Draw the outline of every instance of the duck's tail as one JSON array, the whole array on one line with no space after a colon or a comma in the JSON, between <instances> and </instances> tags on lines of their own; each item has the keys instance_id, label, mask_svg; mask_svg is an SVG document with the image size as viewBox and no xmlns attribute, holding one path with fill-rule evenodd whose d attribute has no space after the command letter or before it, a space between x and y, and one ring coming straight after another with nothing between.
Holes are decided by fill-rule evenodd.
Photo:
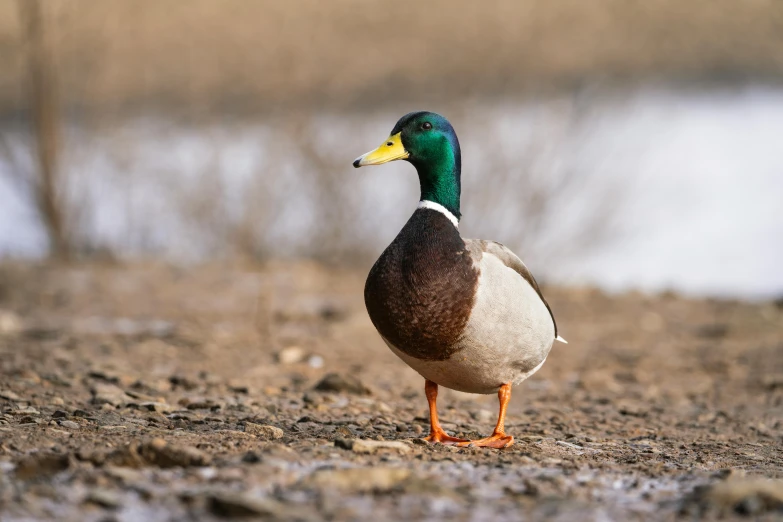
<instances>
[{"instance_id":1,"label":"duck's tail","mask_svg":"<svg viewBox=\"0 0 783 522\"><path fill-rule=\"evenodd\" d=\"M568 343L565 339L558 335L555 340L565 344L569 344Z\"/></svg>"}]
</instances>

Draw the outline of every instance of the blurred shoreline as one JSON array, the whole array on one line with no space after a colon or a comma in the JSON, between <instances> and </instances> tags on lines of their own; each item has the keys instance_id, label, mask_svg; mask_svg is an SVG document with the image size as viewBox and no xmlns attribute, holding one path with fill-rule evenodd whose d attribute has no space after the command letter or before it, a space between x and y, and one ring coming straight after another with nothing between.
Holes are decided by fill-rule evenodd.
<instances>
[{"instance_id":1,"label":"blurred shoreline","mask_svg":"<svg viewBox=\"0 0 783 522\"><path fill-rule=\"evenodd\" d=\"M501 102L456 106L452 118L463 146L463 232L466 237L493 238L509 244L542 280L558 284L595 285L608 290L682 291L687 294L763 298L783 293L780 271L783 249L769 238L783 234L777 197L783 190L776 136L783 135L783 89L757 88L682 91L656 89L586 93L580 97L553 98L526 103ZM107 255L122 259L159 258L186 264L233 258L279 259L312 258L334 265L369 266L406 220L419 196L414 170L402 163L363 173L350 169L350 160L385 136L398 114L388 109L368 114L324 112L307 118L186 123L163 118L137 117L118 124L94 127L71 124L66 128L63 167L70 229L79 257ZM47 240L27 196L0 167L0 196L11 203L0 210L0 256L42 257L47 253ZM21 159L26 149L23 131L14 143Z\"/></svg>"}]
</instances>

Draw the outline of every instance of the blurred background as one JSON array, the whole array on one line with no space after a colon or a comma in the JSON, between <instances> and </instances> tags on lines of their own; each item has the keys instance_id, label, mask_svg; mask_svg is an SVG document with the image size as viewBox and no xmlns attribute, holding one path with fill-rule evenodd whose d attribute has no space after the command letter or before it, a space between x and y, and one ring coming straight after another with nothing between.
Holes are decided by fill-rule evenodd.
<instances>
[{"instance_id":1,"label":"blurred background","mask_svg":"<svg viewBox=\"0 0 783 522\"><path fill-rule=\"evenodd\" d=\"M367 269L416 207L419 186L413 168L401 162L374 169L353 170L351 161L383 140L402 113L426 108L444 114L454 123L463 147L463 236L498 239L518 252L540 279L548 283L596 285L610 291L634 289L757 299L783 294L783 152L783 5L772 0L705 0L504 2L335 0L331 1L163 0L0 0L0 259L133 261L154 259L179 264L300 259Z\"/></svg>"}]
</instances>

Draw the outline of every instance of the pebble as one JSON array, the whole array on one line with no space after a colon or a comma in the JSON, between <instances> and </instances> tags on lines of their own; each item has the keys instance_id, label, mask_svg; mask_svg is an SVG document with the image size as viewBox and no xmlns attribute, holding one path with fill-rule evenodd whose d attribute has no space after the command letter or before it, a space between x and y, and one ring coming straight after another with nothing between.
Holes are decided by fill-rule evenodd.
<instances>
[{"instance_id":1,"label":"pebble","mask_svg":"<svg viewBox=\"0 0 783 522\"><path fill-rule=\"evenodd\" d=\"M105 489L94 489L88 493L85 499L85 502L92 503L108 509L119 509L122 505L122 500L120 494L114 491Z\"/></svg>"},{"instance_id":2,"label":"pebble","mask_svg":"<svg viewBox=\"0 0 783 522\"><path fill-rule=\"evenodd\" d=\"M569 443L570 442L561 441L557 440L555 444L568 448L582 451L584 448L575 444Z\"/></svg>"},{"instance_id":3,"label":"pebble","mask_svg":"<svg viewBox=\"0 0 783 522\"><path fill-rule=\"evenodd\" d=\"M356 439L336 439L335 446L351 450L356 453L367 454L374 454L381 451L394 451L405 454L411 452L411 447L403 442L395 441L376 440Z\"/></svg>"},{"instance_id":4,"label":"pebble","mask_svg":"<svg viewBox=\"0 0 783 522\"><path fill-rule=\"evenodd\" d=\"M245 463L254 464L258 463L262 461L262 457L257 453L250 451L243 455L241 461Z\"/></svg>"},{"instance_id":5,"label":"pebble","mask_svg":"<svg viewBox=\"0 0 783 522\"><path fill-rule=\"evenodd\" d=\"M131 468L125 467L117 467L109 466L105 468L105 473L109 476L126 484L136 483L142 481L144 477L141 472Z\"/></svg>"},{"instance_id":6,"label":"pebble","mask_svg":"<svg viewBox=\"0 0 783 522\"><path fill-rule=\"evenodd\" d=\"M149 411L153 411L161 413L167 413L173 411L174 407L164 402L143 402L138 404L139 408Z\"/></svg>"},{"instance_id":7,"label":"pebble","mask_svg":"<svg viewBox=\"0 0 783 522\"><path fill-rule=\"evenodd\" d=\"M783 373L778 373L780 374L766 375L761 378L761 383L763 387L769 390L774 390L783 388Z\"/></svg>"},{"instance_id":8,"label":"pebble","mask_svg":"<svg viewBox=\"0 0 783 522\"><path fill-rule=\"evenodd\" d=\"M384 492L392 490L410 477L411 473L410 469L385 467L371 467L367 468L354 468L334 470L318 470L305 480L306 485L327 489L336 489L345 492Z\"/></svg>"},{"instance_id":9,"label":"pebble","mask_svg":"<svg viewBox=\"0 0 783 522\"><path fill-rule=\"evenodd\" d=\"M357 395L371 395L370 389L363 384L357 377L349 375L343 375L336 373L330 373L325 376L315 385L314 390L319 391L337 393L349 393Z\"/></svg>"},{"instance_id":10,"label":"pebble","mask_svg":"<svg viewBox=\"0 0 783 522\"><path fill-rule=\"evenodd\" d=\"M141 446L139 453L147 460L163 468L174 467L205 466L211 462L210 456L194 447L169 444L163 439L157 438Z\"/></svg>"},{"instance_id":11,"label":"pebble","mask_svg":"<svg viewBox=\"0 0 783 522\"><path fill-rule=\"evenodd\" d=\"M0 390L0 398L12 401L17 401L22 400L22 398L12 391L8 390Z\"/></svg>"},{"instance_id":12,"label":"pebble","mask_svg":"<svg viewBox=\"0 0 783 522\"><path fill-rule=\"evenodd\" d=\"M70 466L70 460L67 454L43 453L37 453L23 458L17 463L16 470L16 477L22 480L25 480L50 476L65 470Z\"/></svg>"},{"instance_id":13,"label":"pebble","mask_svg":"<svg viewBox=\"0 0 783 522\"><path fill-rule=\"evenodd\" d=\"M724 515L740 514L758 516L768 512L780 512L783 508L783 480L766 479L753 477L754 478L733 478L697 488L690 497L685 500L681 513L686 514L693 511L697 514L701 514L705 511L715 510Z\"/></svg>"},{"instance_id":14,"label":"pebble","mask_svg":"<svg viewBox=\"0 0 783 522\"><path fill-rule=\"evenodd\" d=\"M110 404L114 406L119 406L131 402L131 398L121 389L114 385L100 382L92 384L91 391L93 395L92 403L97 404Z\"/></svg>"},{"instance_id":15,"label":"pebble","mask_svg":"<svg viewBox=\"0 0 783 522\"><path fill-rule=\"evenodd\" d=\"M260 517L276 520L285 518L285 506L274 500L255 497L249 494L241 493L214 493L207 496L207 508L214 516L231 518Z\"/></svg>"},{"instance_id":16,"label":"pebble","mask_svg":"<svg viewBox=\"0 0 783 522\"><path fill-rule=\"evenodd\" d=\"M120 467L140 468L146 465L153 465L162 468L187 467L196 466L200 467L210 465L211 457L207 454L193 447L188 446L171 444L160 438L156 438L145 442L134 442L107 454L96 452L84 457L84 460L88 460L99 467L105 464Z\"/></svg>"},{"instance_id":17,"label":"pebble","mask_svg":"<svg viewBox=\"0 0 783 522\"><path fill-rule=\"evenodd\" d=\"M73 421L67 420L62 420L64 421L60 421L59 425L62 427L70 429L80 429L81 426L77 423Z\"/></svg>"},{"instance_id":18,"label":"pebble","mask_svg":"<svg viewBox=\"0 0 783 522\"><path fill-rule=\"evenodd\" d=\"M256 435L259 438L267 440L275 440L283 438L285 434L283 430L277 427L268 425L261 425L250 422L245 422L245 432Z\"/></svg>"},{"instance_id":19,"label":"pebble","mask_svg":"<svg viewBox=\"0 0 783 522\"><path fill-rule=\"evenodd\" d=\"M471 413L471 417L476 421L482 423L488 423L493 422L496 418L496 414L491 411L483 409Z\"/></svg>"},{"instance_id":20,"label":"pebble","mask_svg":"<svg viewBox=\"0 0 783 522\"><path fill-rule=\"evenodd\" d=\"M290 346L277 353L277 361L281 364L286 365L295 364L300 362L304 359L306 355L305 350L298 346Z\"/></svg>"},{"instance_id":21,"label":"pebble","mask_svg":"<svg viewBox=\"0 0 783 522\"><path fill-rule=\"evenodd\" d=\"M250 394L250 388L248 385L239 383L229 383L229 390L234 393L241 394Z\"/></svg>"},{"instance_id":22,"label":"pebble","mask_svg":"<svg viewBox=\"0 0 783 522\"><path fill-rule=\"evenodd\" d=\"M40 412L34 408L30 406L25 406L15 410L11 410L9 413L12 415L17 416L40 415Z\"/></svg>"},{"instance_id":23,"label":"pebble","mask_svg":"<svg viewBox=\"0 0 783 522\"><path fill-rule=\"evenodd\" d=\"M11 334L19 332L22 328L22 324L21 320L17 314L10 311L2 310L0 313L0 334Z\"/></svg>"}]
</instances>

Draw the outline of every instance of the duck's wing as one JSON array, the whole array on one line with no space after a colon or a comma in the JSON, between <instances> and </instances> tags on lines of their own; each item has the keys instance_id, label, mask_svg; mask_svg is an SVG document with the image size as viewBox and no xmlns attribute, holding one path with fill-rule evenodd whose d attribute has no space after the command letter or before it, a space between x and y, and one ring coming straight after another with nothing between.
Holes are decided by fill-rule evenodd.
<instances>
[{"instance_id":1,"label":"duck's wing","mask_svg":"<svg viewBox=\"0 0 783 522\"><path fill-rule=\"evenodd\" d=\"M520 258L504 245L496 241L475 239L464 239L465 243L469 251L475 254L479 254L479 259L481 253L490 254L496 257L506 266L518 273L536 292L548 310L554 325L556 340L566 343L568 342L559 336L557 332L557 324L551 309L532 274Z\"/></svg>"}]
</instances>

